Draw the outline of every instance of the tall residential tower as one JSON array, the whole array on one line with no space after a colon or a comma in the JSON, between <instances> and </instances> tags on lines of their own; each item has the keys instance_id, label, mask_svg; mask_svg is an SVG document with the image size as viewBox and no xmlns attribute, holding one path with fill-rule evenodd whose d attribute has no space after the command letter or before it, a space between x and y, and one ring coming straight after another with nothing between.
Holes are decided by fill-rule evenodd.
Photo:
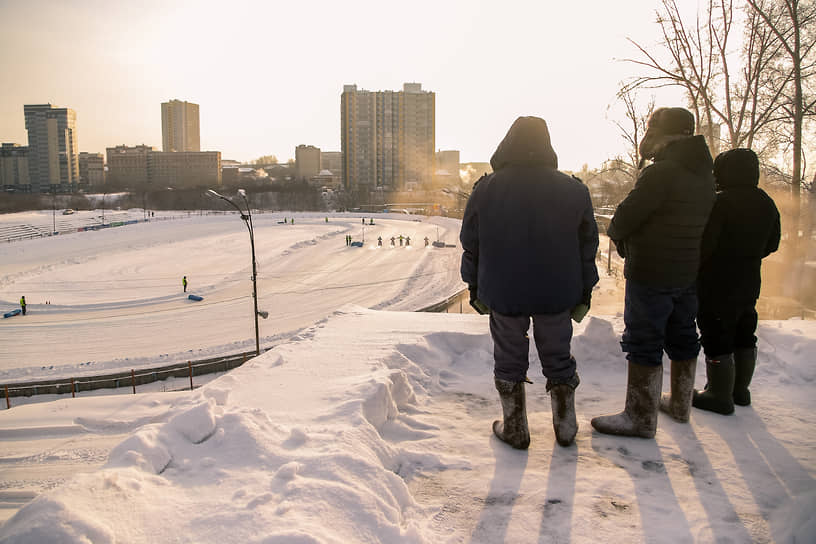
<instances>
[{"instance_id":1,"label":"tall residential tower","mask_svg":"<svg viewBox=\"0 0 816 544\"><path fill-rule=\"evenodd\" d=\"M78 147L76 131L76 114L71 108L55 108L50 104L39 104L37 105L24 105L25 126L28 132L28 163L30 190L35 193L52 191L69 192L75 190L79 180Z\"/></svg>"},{"instance_id":2,"label":"tall residential tower","mask_svg":"<svg viewBox=\"0 0 816 544\"><path fill-rule=\"evenodd\" d=\"M421 83L405 83L402 91L387 91L373 92L357 89L357 85L345 85L341 98L341 137L343 164L343 178L346 189L353 191L381 189L396 191L429 186L433 178L435 139L435 93L421 90Z\"/></svg>"},{"instance_id":3,"label":"tall residential tower","mask_svg":"<svg viewBox=\"0 0 816 544\"><path fill-rule=\"evenodd\" d=\"M200 151L199 105L190 102L174 100L161 104L162 122L162 151L167 152Z\"/></svg>"}]
</instances>

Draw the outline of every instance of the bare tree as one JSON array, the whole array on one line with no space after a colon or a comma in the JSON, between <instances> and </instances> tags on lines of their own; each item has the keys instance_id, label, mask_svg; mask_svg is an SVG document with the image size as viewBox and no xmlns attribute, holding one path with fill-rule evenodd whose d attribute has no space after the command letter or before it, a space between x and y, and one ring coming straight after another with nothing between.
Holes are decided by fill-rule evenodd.
<instances>
[{"instance_id":1,"label":"bare tree","mask_svg":"<svg viewBox=\"0 0 816 544\"><path fill-rule=\"evenodd\" d=\"M625 156L617 157L616 166L629 176L633 181L637 179L641 163L639 144L646 131L648 120L655 108L655 99L652 95L642 111L639 106L635 89L627 85L623 85L617 94L617 98L623 105L625 109L625 122L613 121L626 145Z\"/></svg>"},{"instance_id":2,"label":"bare tree","mask_svg":"<svg viewBox=\"0 0 816 544\"><path fill-rule=\"evenodd\" d=\"M812 94L806 97L806 91L811 90L811 84L816 68L816 2L805 0L746 0L752 10L764 23L778 41L786 60L779 68L778 72L784 99L781 106L783 114L780 119L791 128L792 163L791 180L793 198L795 202L795 210L798 210L804 168L803 134L806 117L816 115L816 97ZM798 211L797 216L794 226L798 224Z\"/></svg>"},{"instance_id":3,"label":"bare tree","mask_svg":"<svg viewBox=\"0 0 816 544\"><path fill-rule=\"evenodd\" d=\"M665 61L642 45L630 39L644 58L625 60L648 69L649 74L635 78L628 84L630 88L679 86L684 89L700 129L713 149L719 148L721 133L715 127L724 126L727 135L723 143L729 147L753 147L757 137L771 123L778 121L783 93L779 79L768 77L769 69L782 55L782 47L777 37L753 11L746 12L742 49L735 55L733 41L735 30L734 24L736 8L731 0L708 0L704 14L690 24L683 20L676 0L663 0L656 16L662 35L661 47L669 56ZM736 59L741 66L734 67Z\"/></svg>"}]
</instances>

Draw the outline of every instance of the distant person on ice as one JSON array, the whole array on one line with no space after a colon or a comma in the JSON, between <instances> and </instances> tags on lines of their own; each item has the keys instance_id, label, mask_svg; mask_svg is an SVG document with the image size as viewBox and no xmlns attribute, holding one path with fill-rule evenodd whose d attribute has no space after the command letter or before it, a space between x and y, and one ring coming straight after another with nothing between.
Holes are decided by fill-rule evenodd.
<instances>
[{"instance_id":1,"label":"distant person on ice","mask_svg":"<svg viewBox=\"0 0 816 544\"><path fill-rule=\"evenodd\" d=\"M772 199L758 186L759 166L757 155L749 149L734 149L720 154L714 162L713 170L718 192L702 241L702 262L697 282L699 302L698 325L706 358L707 385L704 390L695 392L692 403L694 407L727 415L733 413L734 405L747 406L751 401L749 387L755 367L757 355L755 330L757 326L756 302L760 293L760 261L778 249L781 231L779 213Z\"/></svg>"},{"instance_id":2,"label":"distant person on ice","mask_svg":"<svg viewBox=\"0 0 816 544\"><path fill-rule=\"evenodd\" d=\"M607 231L624 260L625 289L624 328L621 345L628 361L628 374L625 407L621 413L593 418L591 424L600 433L648 438L655 437L659 408L678 422L688 422L691 404L697 358L700 348L695 321L698 307L696 279L700 261L701 239L715 199L712 159L704 137L694 135L694 115L682 108L658 108L650 117L645 135L639 145L641 160L651 159L654 163L641 170L634 187L617 208ZM671 361L671 392L661 398L663 369L662 360L664 349Z\"/></svg>"},{"instance_id":3,"label":"distant person on ice","mask_svg":"<svg viewBox=\"0 0 816 544\"><path fill-rule=\"evenodd\" d=\"M183 291L186 293L188 282L186 276L187 275L184 275L182 281L183 287Z\"/></svg>"},{"instance_id":4,"label":"distant person on ice","mask_svg":"<svg viewBox=\"0 0 816 544\"><path fill-rule=\"evenodd\" d=\"M573 395L579 379L570 349L572 335L571 310L582 302L589 304L593 286L599 281L594 258L598 247L598 233L589 192L581 181L557 171L557 157L552 147L546 121L536 117L520 117L512 125L491 159L494 174L484 176L475 184L464 213L460 238L462 244L461 277L469 287L472 304L479 300L490 308L489 326L494 345L494 383L501 400L503 420L493 422L493 432L502 441L517 449L528 449L530 439L526 411L525 383L528 367L529 339L527 335L532 320L535 343L547 381L546 390L551 393L553 425L558 443L566 447L573 442L577 429Z\"/></svg>"},{"instance_id":5,"label":"distant person on ice","mask_svg":"<svg viewBox=\"0 0 816 544\"><path fill-rule=\"evenodd\" d=\"M22 296L20 300L21 309L22 315L26 315L26 303L25 296Z\"/></svg>"}]
</instances>

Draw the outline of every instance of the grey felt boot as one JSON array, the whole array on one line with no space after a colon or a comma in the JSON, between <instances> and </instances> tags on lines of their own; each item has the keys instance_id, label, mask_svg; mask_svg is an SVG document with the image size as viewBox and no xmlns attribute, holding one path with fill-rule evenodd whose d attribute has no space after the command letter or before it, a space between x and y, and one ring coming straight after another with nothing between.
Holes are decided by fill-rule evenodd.
<instances>
[{"instance_id":1,"label":"grey felt boot","mask_svg":"<svg viewBox=\"0 0 816 544\"><path fill-rule=\"evenodd\" d=\"M616 414L596 417L591 420L591 424L599 433L648 438L653 438L656 433L658 414L658 407L662 385L662 365L656 366L641 365L630 361L628 365L628 379L624 412Z\"/></svg>"},{"instance_id":2,"label":"grey felt boot","mask_svg":"<svg viewBox=\"0 0 816 544\"><path fill-rule=\"evenodd\" d=\"M735 364L733 354L725 354L714 358L706 358L706 367L707 383L704 390L694 392L693 407L726 415L734 413L734 405L733 398L735 374Z\"/></svg>"},{"instance_id":3,"label":"grey felt boot","mask_svg":"<svg viewBox=\"0 0 816 544\"><path fill-rule=\"evenodd\" d=\"M735 374L733 396L734 404L741 406L747 406L751 404L751 396L748 388L751 382L753 374L755 369L757 357L757 349L755 348L741 348L734 351Z\"/></svg>"},{"instance_id":4,"label":"grey felt boot","mask_svg":"<svg viewBox=\"0 0 816 544\"><path fill-rule=\"evenodd\" d=\"M688 422L694 388L694 384L697 358L680 361L671 360L671 376L670 393L661 395L660 410L666 413L675 420L682 423Z\"/></svg>"},{"instance_id":5,"label":"grey felt boot","mask_svg":"<svg viewBox=\"0 0 816 544\"><path fill-rule=\"evenodd\" d=\"M574 403L574 392L580 381L576 372L569 380L557 382L548 380L547 389L550 393L553 422L553 426L557 442L562 446L566 447L572 444L578 428Z\"/></svg>"},{"instance_id":6,"label":"grey felt boot","mask_svg":"<svg viewBox=\"0 0 816 544\"><path fill-rule=\"evenodd\" d=\"M493 424L493 433L501 440L516 449L528 449L530 441L526 410L526 400L524 382L512 382L499 379L495 379L495 386L500 396L503 413L503 421L496 420Z\"/></svg>"}]
</instances>

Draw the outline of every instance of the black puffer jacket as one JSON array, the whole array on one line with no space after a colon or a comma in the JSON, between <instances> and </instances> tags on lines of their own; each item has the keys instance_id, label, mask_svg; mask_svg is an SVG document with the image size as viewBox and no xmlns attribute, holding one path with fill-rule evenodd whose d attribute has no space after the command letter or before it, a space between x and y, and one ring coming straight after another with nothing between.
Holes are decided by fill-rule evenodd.
<instances>
[{"instance_id":1,"label":"black puffer jacket","mask_svg":"<svg viewBox=\"0 0 816 544\"><path fill-rule=\"evenodd\" d=\"M598 243L598 234L588 189L577 179L557 171L557 157L551 146L546 124L541 118L521 117L515 122L491 159L494 173L477 182L466 206L460 237L463 249L461 268L462 279L471 286L477 286L478 297L493 310L506 315L525 315L558 313L574 307L598 281L595 259Z\"/></svg>"},{"instance_id":2,"label":"black puffer jacket","mask_svg":"<svg viewBox=\"0 0 816 544\"><path fill-rule=\"evenodd\" d=\"M720 154L714 164L714 173L719 191L704 234L702 250L702 264L698 280L698 294L701 305L713 309L730 304L755 303L760 293L760 276L761 260L778 249L781 231L779 213L772 199L758 186L759 171L757 156L749 149L735 149Z\"/></svg>"},{"instance_id":3,"label":"black puffer jacket","mask_svg":"<svg viewBox=\"0 0 816 544\"><path fill-rule=\"evenodd\" d=\"M607 232L609 236L616 244L621 255L626 258L624 272L626 278L653 287L685 287L694 283L699 269L701 240L715 197L711 155L702 136L693 136L673 142L656 155L654 163L641 172L633 189L617 208Z\"/></svg>"}]
</instances>

